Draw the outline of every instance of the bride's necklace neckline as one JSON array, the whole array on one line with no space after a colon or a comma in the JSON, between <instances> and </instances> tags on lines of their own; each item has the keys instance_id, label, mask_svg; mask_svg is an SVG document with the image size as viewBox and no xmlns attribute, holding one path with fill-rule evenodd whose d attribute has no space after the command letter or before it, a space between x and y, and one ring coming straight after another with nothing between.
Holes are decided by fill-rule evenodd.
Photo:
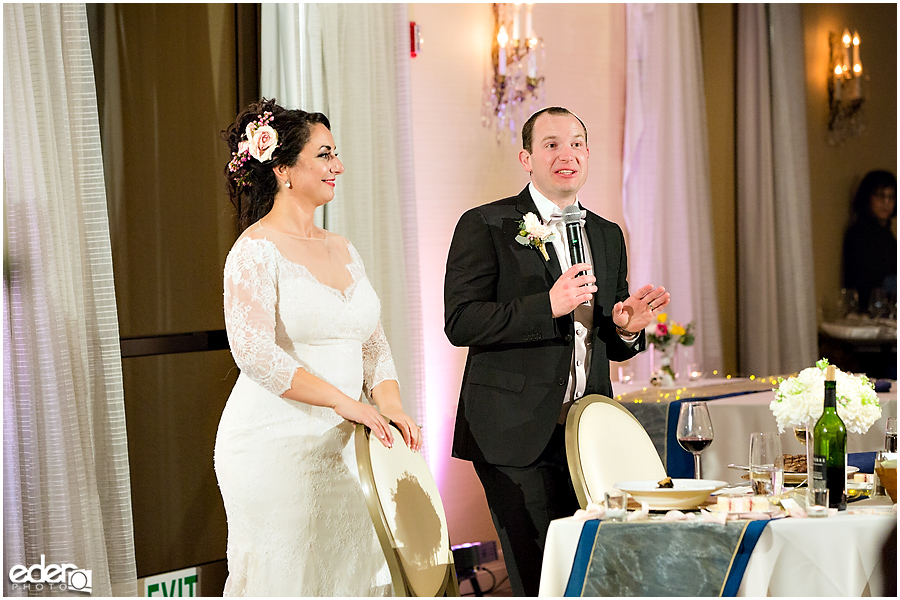
<instances>
[{"instance_id":1,"label":"bride's necklace neckline","mask_svg":"<svg viewBox=\"0 0 900 600\"><path fill-rule=\"evenodd\" d=\"M300 236L276 230L266 227L259 220L258 224L261 229L296 239L306 241L326 241L327 235L321 238Z\"/></svg>"}]
</instances>

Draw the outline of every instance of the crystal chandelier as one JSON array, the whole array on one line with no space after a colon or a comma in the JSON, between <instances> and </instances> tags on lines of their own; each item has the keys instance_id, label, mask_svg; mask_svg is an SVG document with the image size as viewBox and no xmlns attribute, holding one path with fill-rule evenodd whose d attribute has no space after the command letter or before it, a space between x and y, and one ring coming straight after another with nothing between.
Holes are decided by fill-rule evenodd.
<instances>
[{"instance_id":1,"label":"crystal chandelier","mask_svg":"<svg viewBox=\"0 0 900 600\"><path fill-rule=\"evenodd\" d=\"M498 144L508 131L512 143L516 140L519 130L530 115L544 106L543 76L539 75L539 61L542 68L544 61L544 44L534 31L532 11L534 3L528 2L524 8L525 18L523 28L521 16L523 2L511 3L493 3L494 22L491 59L491 67L488 71L484 88L482 122L484 126L496 130Z\"/></svg>"}]
</instances>

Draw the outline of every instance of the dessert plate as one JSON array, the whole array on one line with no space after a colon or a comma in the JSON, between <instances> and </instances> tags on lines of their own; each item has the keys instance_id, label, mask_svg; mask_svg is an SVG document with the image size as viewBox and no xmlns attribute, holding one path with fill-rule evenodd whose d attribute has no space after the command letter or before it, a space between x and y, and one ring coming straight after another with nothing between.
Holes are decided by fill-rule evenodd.
<instances>
[{"instance_id":1,"label":"dessert plate","mask_svg":"<svg viewBox=\"0 0 900 600\"><path fill-rule=\"evenodd\" d=\"M658 481L645 480L641 481L629 481L616 483L614 487L631 495L636 502L647 502L651 510L694 510L707 500L711 493L728 485L725 481L717 480L693 479L672 479L674 488L659 488Z\"/></svg>"}]
</instances>

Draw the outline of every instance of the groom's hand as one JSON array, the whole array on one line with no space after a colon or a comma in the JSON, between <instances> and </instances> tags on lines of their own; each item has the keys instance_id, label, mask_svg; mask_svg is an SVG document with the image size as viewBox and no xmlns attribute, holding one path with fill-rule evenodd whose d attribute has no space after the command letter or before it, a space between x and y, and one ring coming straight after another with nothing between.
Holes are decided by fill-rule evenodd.
<instances>
[{"instance_id":1,"label":"groom's hand","mask_svg":"<svg viewBox=\"0 0 900 600\"><path fill-rule=\"evenodd\" d=\"M642 287L632 294L623 302L618 302L613 306L611 315L615 325L631 333L639 332L655 320L657 314L670 303L670 296L663 286L655 287L651 284Z\"/></svg>"},{"instance_id":2,"label":"groom's hand","mask_svg":"<svg viewBox=\"0 0 900 600\"><path fill-rule=\"evenodd\" d=\"M570 313L579 305L589 300L598 289L595 284L596 278L591 274L592 266L586 263L580 263L573 266L564 273L560 277L554 284L550 291L550 300L553 319ZM587 273L579 276L581 272Z\"/></svg>"}]
</instances>

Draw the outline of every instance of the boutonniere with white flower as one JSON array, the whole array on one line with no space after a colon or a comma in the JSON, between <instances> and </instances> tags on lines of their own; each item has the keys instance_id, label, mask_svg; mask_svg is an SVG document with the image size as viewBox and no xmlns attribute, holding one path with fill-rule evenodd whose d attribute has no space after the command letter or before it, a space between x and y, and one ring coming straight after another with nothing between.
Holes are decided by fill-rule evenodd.
<instances>
[{"instance_id":1,"label":"boutonniere with white flower","mask_svg":"<svg viewBox=\"0 0 900 600\"><path fill-rule=\"evenodd\" d=\"M519 232L515 239L519 243L526 246L531 246L539 250L546 262L550 260L546 247L546 243L552 243L556 238L556 233L551 230L548 226L543 224L537 216L530 212L524 215L524 219L518 222Z\"/></svg>"}]
</instances>

